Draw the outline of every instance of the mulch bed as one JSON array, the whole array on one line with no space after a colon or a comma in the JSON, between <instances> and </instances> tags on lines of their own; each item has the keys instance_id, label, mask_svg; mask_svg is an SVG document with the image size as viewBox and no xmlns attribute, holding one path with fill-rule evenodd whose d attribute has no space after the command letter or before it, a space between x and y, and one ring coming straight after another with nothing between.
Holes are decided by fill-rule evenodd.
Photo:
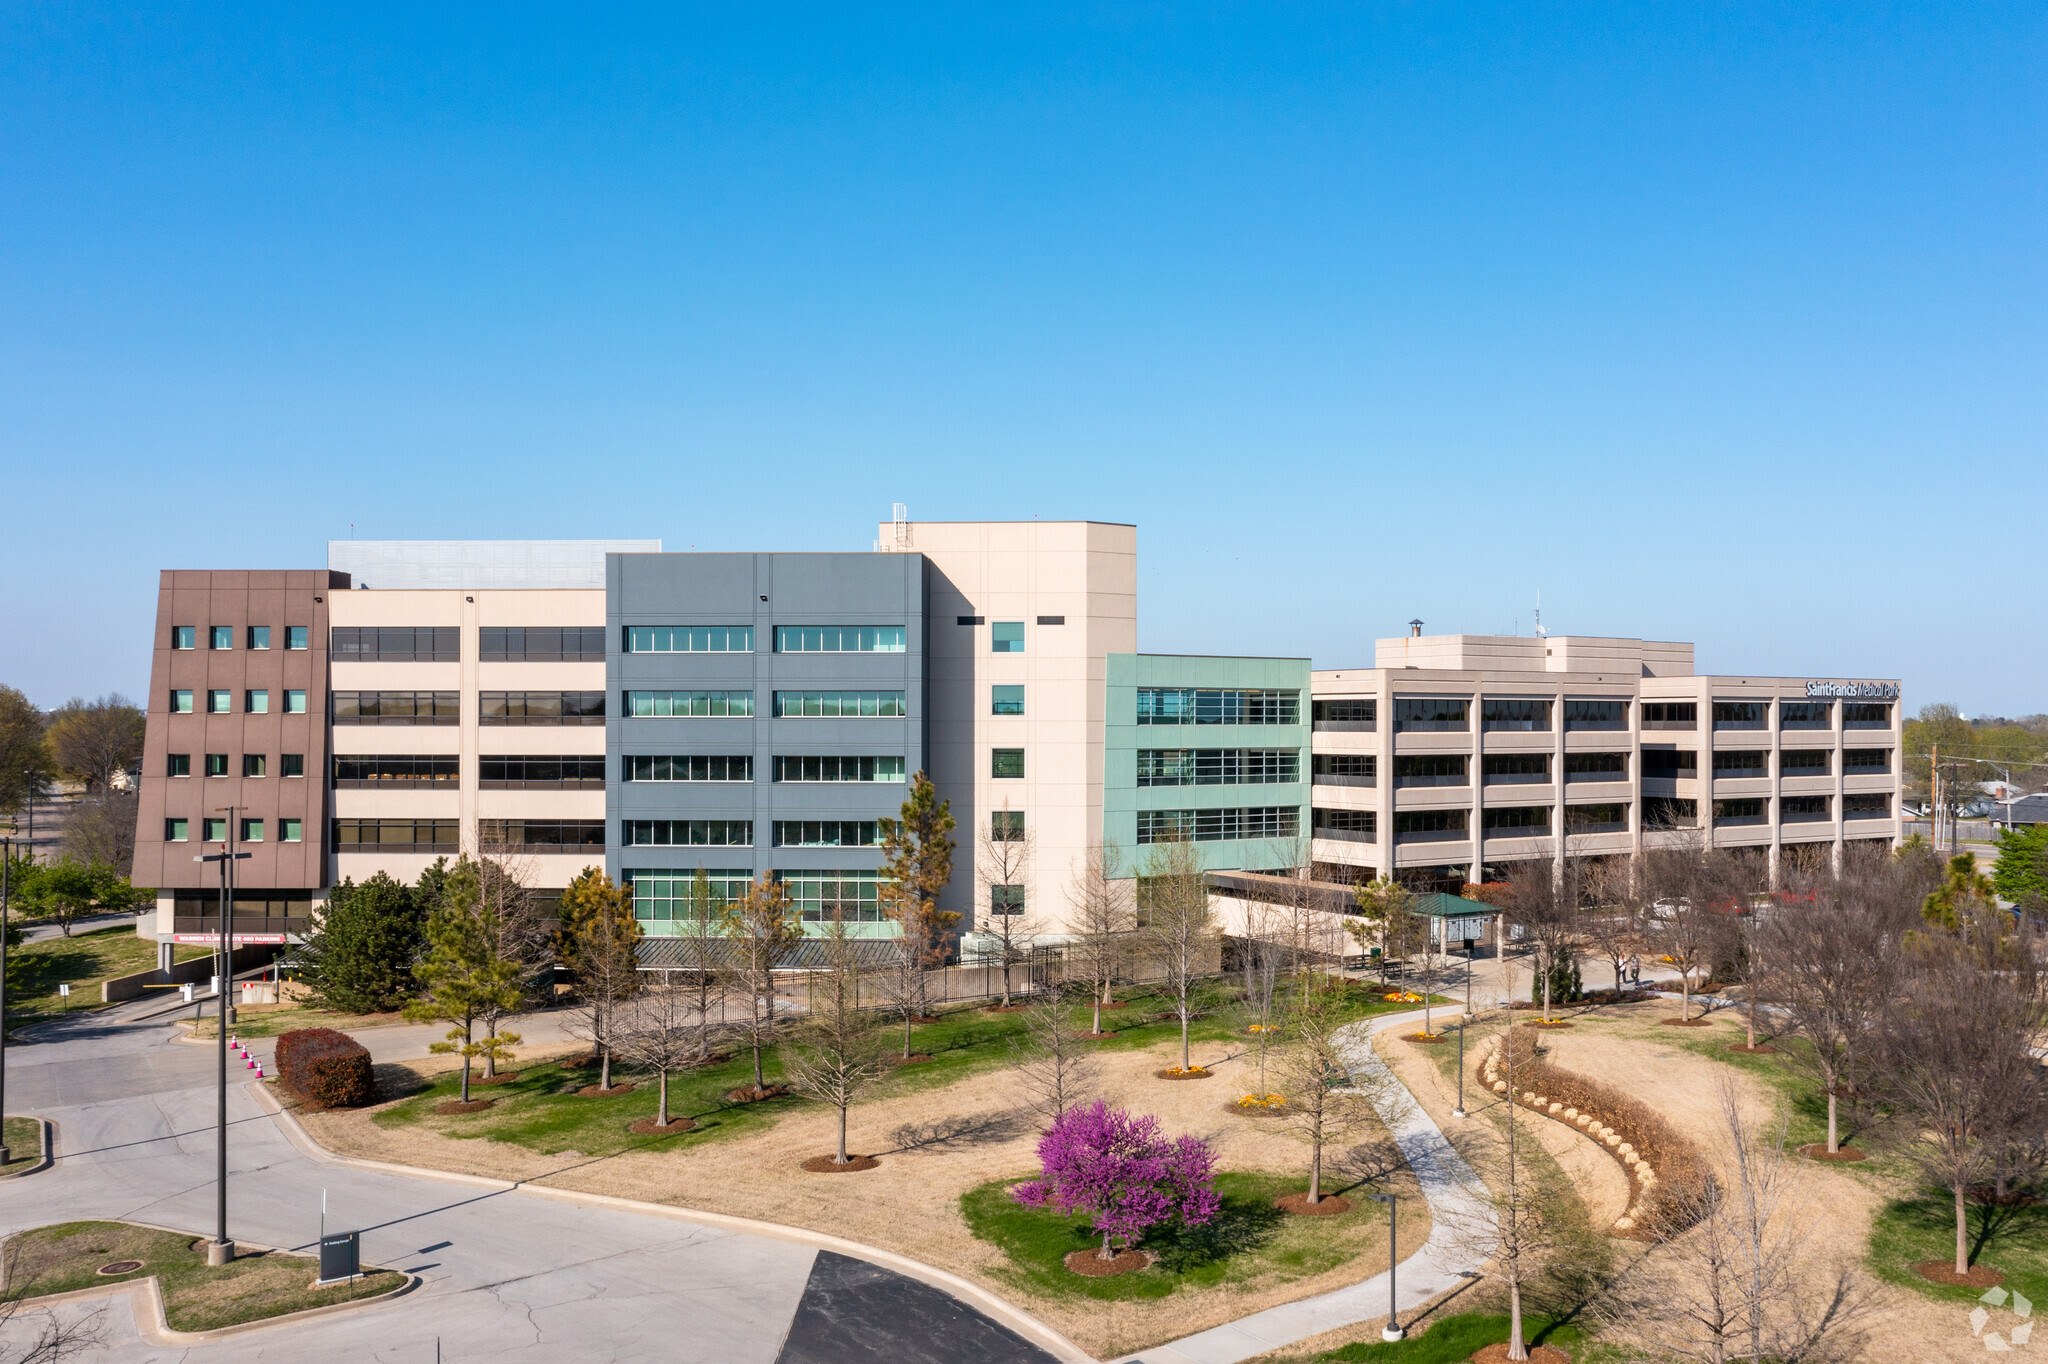
<instances>
[{"instance_id":1,"label":"mulch bed","mask_svg":"<svg viewBox=\"0 0 2048 1364\"><path fill-rule=\"evenodd\" d=\"M637 1087L634 1083L621 1082L613 1085L608 1089L597 1085L584 1086L575 1091L577 1095L584 1097L617 1097L633 1092Z\"/></svg>"},{"instance_id":2,"label":"mulch bed","mask_svg":"<svg viewBox=\"0 0 2048 1364\"><path fill-rule=\"evenodd\" d=\"M1197 1067L1184 1071L1173 1068L1164 1069L1153 1072L1157 1078L1169 1080L1200 1080L1213 1078L1214 1072L1205 1068Z\"/></svg>"},{"instance_id":3,"label":"mulch bed","mask_svg":"<svg viewBox=\"0 0 2048 1364\"><path fill-rule=\"evenodd\" d=\"M557 1065L565 1069L591 1069L600 1067L601 1060L593 1051L558 1061Z\"/></svg>"},{"instance_id":4,"label":"mulch bed","mask_svg":"<svg viewBox=\"0 0 2048 1364\"><path fill-rule=\"evenodd\" d=\"M471 1088L502 1085L518 1082L522 1077L522 1072L502 1072L488 1077L476 1077L471 1080Z\"/></svg>"},{"instance_id":5,"label":"mulch bed","mask_svg":"<svg viewBox=\"0 0 2048 1364\"><path fill-rule=\"evenodd\" d=\"M919 1015L911 1017L910 1022L915 1025L926 1025L939 1023L943 1020L940 1016L924 1015Z\"/></svg>"},{"instance_id":6,"label":"mulch bed","mask_svg":"<svg viewBox=\"0 0 2048 1364\"><path fill-rule=\"evenodd\" d=\"M1405 1035L1407 1040L1418 1043L1427 1044L1443 1044L1447 1039L1445 1034L1432 1034L1420 1032Z\"/></svg>"},{"instance_id":7,"label":"mulch bed","mask_svg":"<svg viewBox=\"0 0 2048 1364\"><path fill-rule=\"evenodd\" d=\"M1752 1046L1745 1043L1737 1043L1729 1045L1728 1050L1738 1053L1755 1055L1766 1054L1779 1054L1781 1050L1767 1043L1762 1043Z\"/></svg>"},{"instance_id":8,"label":"mulch bed","mask_svg":"<svg viewBox=\"0 0 2048 1364\"><path fill-rule=\"evenodd\" d=\"M1968 1190L1968 1200L1984 1205L2004 1207L2030 1207L2039 1205L2043 1199L2032 1193L2013 1190L1999 1196L1991 1185L1973 1186Z\"/></svg>"},{"instance_id":9,"label":"mulch bed","mask_svg":"<svg viewBox=\"0 0 2048 1364\"><path fill-rule=\"evenodd\" d=\"M1505 1341L1486 1346L1469 1357L1469 1364L1505 1364L1509 1359L1509 1346ZM1535 1364L1571 1364L1570 1356L1558 1348L1546 1345L1535 1345L1528 1348L1528 1359Z\"/></svg>"},{"instance_id":10,"label":"mulch bed","mask_svg":"<svg viewBox=\"0 0 2048 1364\"><path fill-rule=\"evenodd\" d=\"M1143 1269L1151 1262L1151 1257L1143 1251L1128 1249L1119 1253L1111 1260L1101 1260L1098 1249L1084 1249L1071 1252L1064 1257L1064 1263L1070 1271L1089 1277L1111 1277Z\"/></svg>"},{"instance_id":11,"label":"mulch bed","mask_svg":"<svg viewBox=\"0 0 2048 1364\"><path fill-rule=\"evenodd\" d=\"M864 1155L850 1155L848 1161L842 1164L837 1162L835 1156L827 1155L807 1159L801 1163L801 1168L811 1173L841 1173L862 1171L877 1168L880 1162L876 1157Z\"/></svg>"},{"instance_id":12,"label":"mulch bed","mask_svg":"<svg viewBox=\"0 0 2048 1364\"><path fill-rule=\"evenodd\" d=\"M2004 1272L1982 1264L1972 1266L1966 1275L1956 1275L1952 1260L1932 1260L1914 1265L1914 1272L1924 1279L1937 1284L1975 1289L1987 1289L2001 1285L2005 1278Z\"/></svg>"},{"instance_id":13,"label":"mulch bed","mask_svg":"<svg viewBox=\"0 0 2048 1364\"><path fill-rule=\"evenodd\" d=\"M928 1063L934 1059L931 1054L914 1053L907 1056L893 1056L889 1063L900 1067Z\"/></svg>"},{"instance_id":14,"label":"mulch bed","mask_svg":"<svg viewBox=\"0 0 2048 1364\"><path fill-rule=\"evenodd\" d=\"M1112 1038L1118 1035L1114 1030L1097 1032L1085 1032L1079 1035L1084 1039L1097 1040Z\"/></svg>"},{"instance_id":15,"label":"mulch bed","mask_svg":"<svg viewBox=\"0 0 2048 1364\"><path fill-rule=\"evenodd\" d=\"M492 1107L497 1102L495 1098L472 1099L466 1103L459 1100L449 1100L436 1105L434 1111L440 1115L457 1115L478 1112Z\"/></svg>"},{"instance_id":16,"label":"mulch bed","mask_svg":"<svg viewBox=\"0 0 2048 1364\"><path fill-rule=\"evenodd\" d=\"M1800 1155L1813 1160L1844 1162L1858 1162L1867 1159L1867 1154L1861 1150L1852 1146L1842 1146L1835 1152L1829 1153L1825 1142L1803 1145L1797 1148Z\"/></svg>"},{"instance_id":17,"label":"mulch bed","mask_svg":"<svg viewBox=\"0 0 2048 1364\"><path fill-rule=\"evenodd\" d=\"M1710 1025L1710 1020L1705 1018L1666 1018L1658 1021L1664 1026L1685 1027L1704 1027Z\"/></svg>"},{"instance_id":18,"label":"mulch bed","mask_svg":"<svg viewBox=\"0 0 2048 1364\"><path fill-rule=\"evenodd\" d=\"M1289 1110L1289 1106L1284 1103L1272 1106L1251 1104L1244 1104L1240 1101L1234 1100L1223 1105L1224 1111L1239 1116L1264 1117L1285 1115Z\"/></svg>"},{"instance_id":19,"label":"mulch bed","mask_svg":"<svg viewBox=\"0 0 2048 1364\"><path fill-rule=\"evenodd\" d=\"M727 1091L724 1096L727 1102L737 1104L756 1102L782 1097L790 1092L787 1086L773 1085L758 1089L750 1085Z\"/></svg>"},{"instance_id":20,"label":"mulch bed","mask_svg":"<svg viewBox=\"0 0 2048 1364\"><path fill-rule=\"evenodd\" d=\"M1325 1216L1350 1212L1354 1206L1350 1200L1334 1194L1324 1194L1316 1204L1308 1204L1306 1193L1285 1196L1274 1200L1274 1206L1289 1214L1305 1216Z\"/></svg>"},{"instance_id":21,"label":"mulch bed","mask_svg":"<svg viewBox=\"0 0 2048 1364\"><path fill-rule=\"evenodd\" d=\"M653 1117L630 1123L628 1130L632 1135L655 1136L674 1135L695 1130L697 1126L694 1120L688 1117L673 1117L666 1126L658 1125Z\"/></svg>"},{"instance_id":22,"label":"mulch bed","mask_svg":"<svg viewBox=\"0 0 2048 1364\"><path fill-rule=\"evenodd\" d=\"M1105 1010L1114 1010L1132 1007L1134 1001L1124 1000L1119 1000L1101 1004L1100 1007Z\"/></svg>"},{"instance_id":23,"label":"mulch bed","mask_svg":"<svg viewBox=\"0 0 2048 1364\"><path fill-rule=\"evenodd\" d=\"M1566 1020L1554 1020L1546 1022L1540 1021L1529 1025L1544 1030L1553 1030L1572 1029L1576 1024Z\"/></svg>"}]
</instances>

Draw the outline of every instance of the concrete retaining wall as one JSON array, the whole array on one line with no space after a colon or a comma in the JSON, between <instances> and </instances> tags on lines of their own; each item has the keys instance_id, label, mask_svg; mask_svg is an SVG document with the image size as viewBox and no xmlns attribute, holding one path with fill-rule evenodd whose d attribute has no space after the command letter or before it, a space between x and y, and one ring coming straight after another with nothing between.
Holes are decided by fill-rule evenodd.
<instances>
[{"instance_id":1,"label":"concrete retaining wall","mask_svg":"<svg viewBox=\"0 0 2048 1364\"><path fill-rule=\"evenodd\" d=\"M105 980L102 984L102 1003L115 1003L137 998L149 992L151 987L170 987L190 982L206 983L214 973L215 957L210 954L176 964L167 971L154 969ZM236 948L232 962L234 972L252 969L269 961L278 949L272 945L252 945Z\"/></svg>"}]
</instances>

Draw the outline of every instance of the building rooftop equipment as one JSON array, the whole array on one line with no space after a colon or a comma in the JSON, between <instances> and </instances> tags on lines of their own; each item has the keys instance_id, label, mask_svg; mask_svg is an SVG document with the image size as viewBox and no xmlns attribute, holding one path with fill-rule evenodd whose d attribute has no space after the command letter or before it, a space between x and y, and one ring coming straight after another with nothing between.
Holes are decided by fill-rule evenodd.
<instances>
[{"instance_id":1,"label":"building rooftop equipment","mask_svg":"<svg viewBox=\"0 0 2048 1364\"><path fill-rule=\"evenodd\" d=\"M328 568L351 574L356 588L381 589L605 589L605 555L661 553L661 539L612 540L450 540L428 541L344 540L328 542Z\"/></svg>"}]
</instances>

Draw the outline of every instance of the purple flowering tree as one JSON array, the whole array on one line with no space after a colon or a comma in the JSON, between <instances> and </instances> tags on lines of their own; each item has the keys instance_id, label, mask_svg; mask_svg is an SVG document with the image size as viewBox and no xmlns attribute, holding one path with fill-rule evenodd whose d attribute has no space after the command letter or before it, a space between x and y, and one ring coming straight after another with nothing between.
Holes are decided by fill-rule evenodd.
<instances>
[{"instance_id":1,"label":"purple flowering tree","mask_svg":"<svg viewBox=\"0 0 2048 1364\"><path fill-rule=\"evenodd\" d=\"M1102 1238L1101 1258L1107 1260L1138 1242L1150 1227L1171 1220L1193 1227L1209 1222L1221 1206L1214 1185L1214 1157L1206 1142L1187 1134L1170 1141L1160 1134L1156 1116L1136 1116L1100 1102L1068 1110L1042 1135L1038 1147L1043 1175L1014 1188L1011 1195L1022 1205L1089 1217Z\"/></svg>"}]
</instances>

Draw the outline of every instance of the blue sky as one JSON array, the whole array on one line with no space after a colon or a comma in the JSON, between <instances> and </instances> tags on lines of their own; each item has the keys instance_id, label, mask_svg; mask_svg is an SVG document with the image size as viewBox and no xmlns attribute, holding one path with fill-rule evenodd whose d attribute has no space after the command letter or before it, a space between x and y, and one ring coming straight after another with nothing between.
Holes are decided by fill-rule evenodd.
<instances>
[{"instance_id":1,"label":"blue sky","mask_svg":"<svg viewBox=\"0 0 2048 1364\"><path fill-rule=\"evenodd\" d=\"M1697 640L1707 670L1904 677L1910 698L2005 714L2048 709L2040 566L2048 11L2036 6L1382 6L766 7L590 12L424 5L361 13L13 6L0 16L0 455L9 509L0 543L0 676L40 701L145 685L157 568L320 566L328 538L661 536L671 549L864 549L894 500L922 519L1097 518L1141 526L1141 647L1155 651L1308 654L1324 667L1370 662L1371 641L1420 616L1432 631L1526 632L1539 591L1553 630Z\"/></svg>"}]
</instances>

